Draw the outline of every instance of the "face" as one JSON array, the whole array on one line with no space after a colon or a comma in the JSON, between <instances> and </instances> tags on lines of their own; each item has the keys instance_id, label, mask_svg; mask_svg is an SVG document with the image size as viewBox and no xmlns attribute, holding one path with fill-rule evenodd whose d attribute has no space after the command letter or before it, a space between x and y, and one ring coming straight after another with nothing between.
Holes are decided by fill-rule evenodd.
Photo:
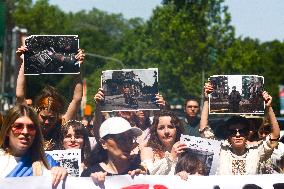
<instances>
[{"instance_id":1,"label":"face","mask_svg":"<svg viewBox=\"0 0 284 189\"><path fill-rule=\"evenodd\" d=\"M83 136L84 135L81 135L75 134L74 129L71 127L69 127L68 131L63 140L63 147L66 149L82 149L84 141Z\"/></svg>"},{"instance_id":2,"label":"face","mask_svg":"<svg viewBox=\"0 0 284 189\"><path fill-rule=\"evenodd\" d=\"M245 126L238 124L234 125L230 125L228 129L228 137L229 141L231 144L233 148L233 149L242 150L245 148L246 143L246 139L248 134L245 128Z\"/></svg>"},{"instance_id":3,"label":"face","mask_svg":"<svg viewBox=\"0 0 284 189\"><path fill-rule=\"evenodd\" d=\"M199 105L197 101L188 101L185 108L186 115L190 117L195 117L197 114L199 110Z\"/></svg>"},{"instance_id":4,"label":"face","mask_svg":"<svg viewBox=\"0 0 284 189\"><path fill-rule=\"evenodd\" d=\"M12 126L10 131L8 132L9 144L10 149L15 156L21 156L25 154L32 144L34 140L36 132L36 130L35 126L33 122L29 117L25 116L24 116L17 119Z\"/></svg>"},{"instance_id":5,"label":"face","mask_svg":"<svg viewBox=\"0 0 284 189\"><path fill-rule=\"evenodd\" d=\"M50 132L55 126L56 123L58 119L58 116L53 114L46 110L43 110L39 112L39 120L42 127L42 130L44 134L46 134Z\"/></svg>"},{"instance_id":6,"label":"face","mask_svg":"<svg viewBox=\"0 0 284 189\"><path fill-rule=\"evenodd\" d=\"M101 143L102 143L103 148L107 150L108 151L108 155L114 158L118 159L125 160L129 159L131 155L131 151L136 147L138 146L138 143L136 141L136 137L135 137L129 132L125 132L127 133L115 134L117 135L112 135L106 139L102 139Z\"/></svg>"},{"instance_id":7,"label":"face","mask_svg":"<svg viewBox=\"0 0 284 189\"><path fill-rule=\"evenodd\" d=\"M145 120L145 115L143 111L138 111L135 113L136 115L139 119L142 124Z\"/></svg>"},{"instance_id":8,"label":"face","mask_svg":"<svg viewBox=\"0 0 284 189\"><path fill-rule=\"evenodd\" d=\"M169 116L162 116L164 117L159 117L159 122L157 128L157 132L159 140L160 140L165 147L173 147L171 146L175 143L176 135L176 128L171 122L171 117Z\"/></svg>"}]
</instances>

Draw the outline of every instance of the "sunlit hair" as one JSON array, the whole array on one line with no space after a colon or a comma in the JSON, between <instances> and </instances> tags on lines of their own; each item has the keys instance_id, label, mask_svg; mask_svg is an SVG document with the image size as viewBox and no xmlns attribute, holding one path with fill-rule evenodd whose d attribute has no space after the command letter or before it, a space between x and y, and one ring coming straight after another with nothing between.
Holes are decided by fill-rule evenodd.
<instances>
[{"instance_id":1,"label":"sunlit hair","mask_svg":"<svg viewBox=\"0 0 284 189\"><path fill-rule=\"evenodd\" d=\"M46 110L52 113L58 114L62 114L65 112L66 102L65 98L57 92L57 91L54 87L47 85L36 98L35 102L35 106L37 110L37 112L39 112L43 110Z\"/></svg>"},{"instance_id":2,"label":"sunlit hair","mask_svg":"<svg viewBox=\"0 0 284 189\"><path fill-rule=\"evenodd\" d=\"M154 117L153 122L150 128L150 137L148 142L148 146L152 148L156 154L157 153L160 157L164 156L164 154L166 150L166 148L159 139L157 131L157 129L159 122L159 118L162 117L168 116L171 117L171 123L176 129L176 135L175 142L179 141L180 139L181 134L185 133L184 132L184 129L178 117L172 112L168 110L160 110Z\"/></svg>"},{"instance_id":3,"label":"sunlit hair","mask_svg":"<svg viewBox=\"0 0 284 189\"><path fill-rule=\"evenodd\" d=\"M69 120L61 127L62 139L60 142L61 149L64 149L63 145L63 141L67 134L70 127L72 127L76 135L82 135L83 137L83 145L81 149L81 154L82 162L84 162L86 166L86 161L89 157L90 151L91 151L90 142L88 136L88 132L87 130L81 122L82 121L73 120Z\"/></svg>"},{"instance_id":4,"label":"sunlit hair","mask_svg":"<svg viewBox=\"0 0 284 189\"><path fill-rule=\"evenodd\" d=\"M12 126L17 119L21 117L26 116L30 118L35 126L36 130L36 132L34 140L29 150L32 162L39 161L43 163L45 167L49 169L49 166L45 157L45 155L43 145L43 138L38 118L37 114L34 110L34 109L28 106L24 105L17 105L9 110L7 114L4 118L0 133L0 145L2 149L4 149L7 153L11 151L9 144L9 139L8 135L11 130Z\"/></svg>"},{"instance_id":5,"label":"sunlit hair","mask_svg":"<svg viewBox=\"0 0 284 189\"><path fill-rule=\"evenodd\" d=\"M189 174L195 174L197 173L201 175L205 175L205 166L201 160L200 160L196 154L192 153L192 151L190 150L185 150L187 151L183 152L179 158L175 168L175 174L182 171L186 171Z\"/></svg>"}]
</instances>

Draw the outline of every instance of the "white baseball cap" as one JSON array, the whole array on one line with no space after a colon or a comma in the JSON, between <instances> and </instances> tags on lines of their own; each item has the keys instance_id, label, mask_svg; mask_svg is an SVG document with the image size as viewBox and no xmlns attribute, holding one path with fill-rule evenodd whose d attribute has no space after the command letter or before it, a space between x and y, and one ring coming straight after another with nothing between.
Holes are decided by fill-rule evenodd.
<instances>
[{"instance_id":1,"label":"white baseball cap","mask_svg":"<svg viewBox=\"0 0 284 189\"><path fill-rule=\"evenodd\" d=\"M102 138L107 135L112 134L118 134L123 133L127 131L131 130L134 136L139 136L142 134L142 130L136 127L131 127L130 123L125 119L121 117L113 117L109 118L102 123L100 128L99 131L100 138Z\"/></svg>"}]
</instances>

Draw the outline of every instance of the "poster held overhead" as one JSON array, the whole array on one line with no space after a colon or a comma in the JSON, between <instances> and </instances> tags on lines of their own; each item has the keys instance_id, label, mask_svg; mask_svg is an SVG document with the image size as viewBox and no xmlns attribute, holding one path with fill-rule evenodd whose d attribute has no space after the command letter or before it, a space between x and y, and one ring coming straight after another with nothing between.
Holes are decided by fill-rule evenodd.
<instances>
[{"instance_id":1,"label":"poster held overhead","mask_svg":"<svg viewBox=\"0 0 284 189\"><path fill-rule=\"evenodd\" d=\"M77 35L33 35L28 37L25 41L25 45L27 46L28 51L24 55L25 70L24 68L25 75L53 74L76 74L80 73L80 66L74 56L78 53L79 45L79 40Z\"/></svg>"},{"instance_id":2,"label":"poster held overhead","mask_svg":"<svg viewBox=\"0 0 284 189\"><path fill-rule=\"evenodd\" d=\"M135 69L111 70L103 71L101 78L101 85L103 89L105 97L104 101L102 104L102 112L121 111L147 110L159 110L156 100L155 96L158 92L158 68L151 68L149 69Z\"/></svg>"},{"instance_id":3,"label":"poster held overhead","mask_svg":"<svg viewBox=\"0 0 284 189\"><path fill-rule=\"evenodd\" d=\"M262 96L263 89L264 83L264 77L256 75L215 75L210 77L210 81L214 88L212 94L209 95L209 113L212 114L264 114L264 110L265 106Z\"/></svg>"}]
</instances>

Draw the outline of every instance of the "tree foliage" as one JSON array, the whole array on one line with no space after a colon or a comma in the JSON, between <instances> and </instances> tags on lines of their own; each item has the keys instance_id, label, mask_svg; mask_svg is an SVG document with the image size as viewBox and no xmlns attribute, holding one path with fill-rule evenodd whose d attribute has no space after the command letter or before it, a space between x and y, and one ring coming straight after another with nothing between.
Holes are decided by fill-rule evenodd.
<instances>
[{"instance_id":1,"label":"tree foliage","mask_svg":"<svg viewBox=\"0 0 284 189\"><path fill-rule=\"evenodd\" d=\"M34 2L30 0L10 0L15 25L27 28L30 34L75 34L80 36L80 47L90 54L100 55L100 57L87 56L85 63L82 67L82 75L87 78L88 90L88 100L90 101L100 85L100 79L101 71L109 69L158 67L160 90L168 100L175 97L182 98L190 95L199 97L202 92L203 83L202 70L206 78L211 75L230 74L250 74L263 75L265 79L265 88L273 95L275 109L278 110L278 84L284 84L284 77L281 72L284 66L284 43L279 41L274 41L262 43L256 39L246 38L236 38L234 28L230 23L231 19L228 9L224 4L224 0L163 0L163 4L155 9L150 19L146 22L138 18L127 20L120 14L109 14L94 8L90 12L83 11L75 13L65 13L56 6L49 4L48 0L39 0ZM70 77L62 77L58 78L52 77L40 79L36 77L30 82L32 87L39 88L49 82L58 86L64 95L70 96ZM123 63L108 60L101 57L113 57L119 60Z\"/></svg>"}]
</instances>

